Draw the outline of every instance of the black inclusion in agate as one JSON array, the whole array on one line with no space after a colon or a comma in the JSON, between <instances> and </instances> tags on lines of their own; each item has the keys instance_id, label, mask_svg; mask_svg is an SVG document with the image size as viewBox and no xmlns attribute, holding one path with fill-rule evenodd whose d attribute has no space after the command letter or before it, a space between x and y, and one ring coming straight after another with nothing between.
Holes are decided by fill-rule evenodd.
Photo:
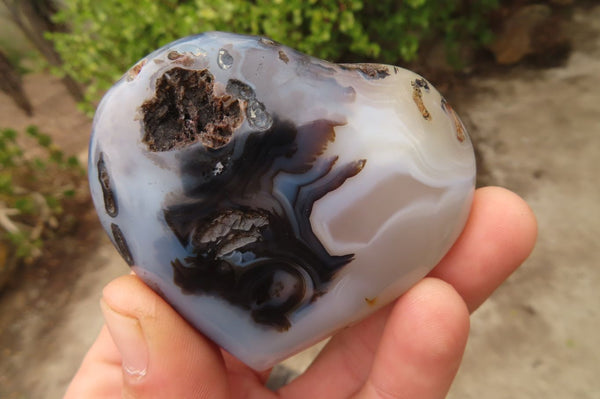
<instances>
[{"instance_id":1,"label":"black inclusion in agate","mask_svg":"<svg viewBox=\"0 0 600 399\"><path fill-rule=\"evenodd\" d=\"M338 157L321 157L329 142L335 139L333 122L321 120L299 127L274 119L272 127L263 132L255 132L235 139L226 146L218 149L197 148L185 154L182 160L181 171L185 181L184 195L191 200L183 205L166 206L164 213L165 219L182 244L191 253L187 258L172 260L175 283L187 294L203 294L217 296L236 306L248 310L256 323L282 331L290 327L289 315L296 309L315 300L326 292L328 284L337 271L353 259L353 253L335 257L329 254L312 230L309 218L315 201L341 186L349 178L359 173L365 164L363 159L333 169ZM274 191L274 180L278 178L278 191Z\"/></svg>"},{"instance_id":2,"label":"black inclusion in agate","mask_svg":"<svg viewBox=\"0 0 600 399\"><path fill-rule=\"evenodd\" d=\"M104 204L105 210L108 215L115 218L118 214L118 208L116 199L112 189L111 183L111 179L108 172L104 159L104 154L101 152L97 163L98 177L103 194Z\"/></svg>"},{"instance_id":3,"label":"black inclusion in agate","mask_svg":"<svg viewBox=\"0 0 600 399\"><path fill-rule=\"evenodd\" d=\"M114 223L111 223L111 229L116 246L119 253L129 266L134 266L134 261L130 251L126 240L124 235L118 225Z\"/></svg>"}]
</instances>

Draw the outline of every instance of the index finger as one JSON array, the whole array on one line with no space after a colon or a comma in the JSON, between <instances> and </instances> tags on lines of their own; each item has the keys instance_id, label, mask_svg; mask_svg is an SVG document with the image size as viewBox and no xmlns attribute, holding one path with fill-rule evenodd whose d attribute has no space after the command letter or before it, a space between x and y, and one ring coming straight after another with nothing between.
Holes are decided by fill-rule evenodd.
<instances>
[{"instance_id":1,"label":"index finger","mask_svg":"<svg viewBox=\"0 0 600 399\"><path fill-rule=\"evenodd\" d=\"M463 298L471 312L477 309L491 294L531 253L537 237L537 224L533 212L523 200L511 191L498 187L487 187L477 190L468 223L456 243L437 266L430 272L429 276L441 279L451 284Z\"/></svg>"}]
</instances>

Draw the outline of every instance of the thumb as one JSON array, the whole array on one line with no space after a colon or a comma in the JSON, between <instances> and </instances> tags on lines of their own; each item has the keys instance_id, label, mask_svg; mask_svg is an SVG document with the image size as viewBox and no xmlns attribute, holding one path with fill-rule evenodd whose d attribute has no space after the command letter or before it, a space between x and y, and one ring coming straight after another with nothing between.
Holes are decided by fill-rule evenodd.
<instances>
[{"instance_id":1,"label":"thumb","mask_svg":"<svg viewBox=\"0 0 600 399\"><path fill-rule=\"evenodd\" d=\"M218 348L206 338L197 332L176 313L168 304L134 275L119 277L104 288L101 306L108 329L115 344L121 355L123 383L122 396L128 398L219 398L227 396L227 379L223 359Z\"/></svg>"}]
</instances>

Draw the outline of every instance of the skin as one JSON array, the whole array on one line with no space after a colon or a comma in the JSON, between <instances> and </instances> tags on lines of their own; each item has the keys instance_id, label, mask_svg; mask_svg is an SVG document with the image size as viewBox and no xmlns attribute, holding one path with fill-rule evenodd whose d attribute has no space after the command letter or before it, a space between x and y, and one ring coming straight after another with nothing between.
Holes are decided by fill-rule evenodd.
<instances>
[{"instance_id":1,"label":"skin","mask_svg":"<svg viewBox=\"0 0 600 399\"><path fill-rule=\"evenodd\" d=\"M345 329L333 337L306 372L275 393L264 387L270 371L259 373L248 368L192 328L165 302L134 275L124 276L113 281L104 289L101 304L107 323L84 359L67 392L65 398L266 398L411 398L432 399L445 397L461 362L469 331L469 317L527 257L533 249L537 233L535 217L525 202L512 192L496 187L477 189L467 225L452 249L428 276L395 301L354 326Z\"/></svg>"}]
</instances>

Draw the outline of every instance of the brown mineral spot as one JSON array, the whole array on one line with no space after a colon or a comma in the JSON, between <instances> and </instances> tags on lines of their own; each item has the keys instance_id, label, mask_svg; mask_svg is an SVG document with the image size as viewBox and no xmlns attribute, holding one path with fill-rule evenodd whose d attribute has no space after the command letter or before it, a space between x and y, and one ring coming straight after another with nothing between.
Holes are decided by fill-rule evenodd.
<instances>
[{"instance_id":1,"label":"brown mineral spot","mask_svg":"<svg viewBox=\"0 0 600 399\"><path fill-rule=\"evenodd\" d=\"M180 53L176 51L172 51L168 53L167 58L170 60L176 60L184 56Z\"/></svg>"},{"instance_id":2,"label":"brown mineral spot","mask_svg":"<svg viewBox=\"0 0 600 399\"><path fill-rule=\"evenodd\" d=\"M412 83L413 85L425 90L427 92L429 92L430 88L428 82L423 78L418 78Z\"/></svg>"},{"instance_id":3,"label":"brown mineral spot","mask_svg":"<svg viewBox=\"0 0 600 399\"><path fill-rule=\"evenodd\" d=\"M194 63L194 58L188 54L185 54L184 56L176 60L176 63L184 66L189 67L193 65Z\"/></svg>"},{"instance_id":4,"label":"brown mineral spot","mask_svg":"<svg viewBox=\"0 0 600 399\"><path fill-rule=\"evenodd\" d=\"M167 54L167 58L172 61L175 61L176 64L178 64L189 67L190 66L194 63L194 59L190 53L180 53L177 51L171 51Z\"/></svg>"},{"instance_id":5,"label":"brown mineral spot","mask_svg":"<svg viewBox=\"0 0 600 399\"><path fill-rule=\"evenodd\" d=\"M279 53L279 59L283 61L283 62L287 64L289 62L289 58L283 50L279 50L278 55Z\"/></svg>"},{"instance_id":6,"label":"brown mineral spot","mask_svg":"<svg viewBox=\"0 0 600 399\"><path fill-rule=\"evenodd\" d=\"M209 148L214 149L220 148L229 143L235 130L240 126L244 118L241 101L228 94L220 96L214 94L214 76L207 70L190 70L177 67L167 71L157 79L155 97L142 104L144 134L143 141L151 151L166 151L198 142Z\"/></svg>"},{"instance_id":7,"label":"brown mineral spot","mask_svg":"<svg viewBox=\"0 0 600 399\"><path fill-rule=\"evenodd\" d=\"M361 64L340 64L340 67L345 70L354 70L360 72L365 78L370 79L382 79L388 77L390 74L387 66L379 64L372 64L365 63Z\"/></svg>"},{"instance_id":8,"label":"brown mineral spot","mask_svg":"<svg viewBox=\"0 0 600 399\"><path fill-rule=\"evenodd\" d=\"M148 60L144 59L135 64L128 72L127 75L127 81L131 81L137 77Z\"/></svg>"},{"instance_id":9,"label":"brown mineral spot","mask_svg":"<svg viewBox=\"0 0 600 399\"><path fill-rule=\"evenodd\" d=\"M260 39L259 37L259 42L264 45L273 47L278 45L278 43L271 39L265 37L261 37Z\"/></svg>"},{"instance_id":10,"label":"brown mineral spot","mask_svg":"<svg viewBox=\"0 0 600 399\"><path fill-rule=\"evenodd\" d=\"M377 297L372 298L365 297L364 299L366 303L370 306L375 306L377 301Z\"/></svg>"},{"instance_id":11,"label":"brown mineral spot","mask_svg":"<svg viewBox=\"0 0 600 399\"><path fill-rule=\"evenodd\" d=\"M431 120L431 115L427 109L423 101L422 95L422 88L428 90L428 86L424 86L423 81L425 79L418 79L410 83L412 84L413 90L412 95L413 99L419 110L425 120ZM426 85L426 80L425 83Z\"/></svg>"},{"instance_id":12,"label":"brown mineral spot","mask_svg":"<svg viewBox=\"0 0 600 399\"><path fill-rule=\"evenodd\" d=\"M466 137L466 134L464 125L454 110L444 98L442 101L442 109L449 115L452 120L454 124L457 138L461 143L465 141Z\"/></svg>"},{"instance_id":13,"label":"brown mineral spot","mask_svg":"<svg viewBox=\"0 0 600 399\"><path fill-rule=\"evenodd\" d=\"M457 138L461 143L465 141L466 137L464 129L462 122L458 119L458 117L454 111L452 111L452 117L453 117L456 128Z\"/></svg>"}]
</instances>

